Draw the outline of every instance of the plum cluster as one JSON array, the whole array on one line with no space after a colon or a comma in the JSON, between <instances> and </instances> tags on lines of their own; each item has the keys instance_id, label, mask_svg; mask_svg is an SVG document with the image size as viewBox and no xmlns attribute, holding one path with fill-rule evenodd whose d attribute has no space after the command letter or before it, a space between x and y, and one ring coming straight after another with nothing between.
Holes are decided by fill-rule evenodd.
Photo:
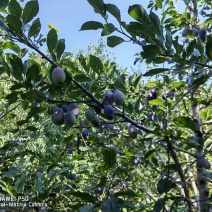
<instances>
[{"instance_id":1,"label":"plum cluster","mask_svg":"<svg viewBox=\"0 0 212 212\"><path fill-rule=\"evenodd\" d=\"M77 116L79 115L80 111L80 110L77 104L73 103L70 104L62 107L54 106L52 112L52 120L54 124L59 125L65 124L67 126L72 126L76 124Z\"/></svg>"},{"instance_id":2,"label":"plum cluster","mask_svg":"<svg viewBox=\"0 0 212 212\"><path fill-rule=\"evenodd\" d=\"M112 88L110 91L105 92L102 99L102 105L93 105L86 110L85 114L86 120L80 120L80 127L84 128L80 133L83 139L86 139L89 133L86 127L87 123L86 122L90 123L96 127L100 128L100 132L102 132L106 129L113 130L114 127L112 123L105 123L101 124L101 119L100 121L99 115L108 120L111 121L114 119L115 114L115 110L113 104L118 107L124 106L125 100L125 95L121 90ZM70 103L69 105L61 106L63 107L54 106L52 112L52 120L55 125L60 125L64 124L70 127L76 125L77 117L81 111L76 103ZM60 67L55 67L52 72L52 81L55 85L60 86L65 82L66 76L64 69ZM128 131L129 137L134 139L137 137L138 131L134 125L130 124L128 127ZM148 100L153 99L157 97L157 91L152 91L149 95Z\"/></svg>"},{"instance_id":3,"label":"plum cluster","mask_svg":"<svg viewBox=\"0 0 212 212\"><path fill-rule=\"evenodd\" d=\"M149 92L146 96L146 100L148 101L156 99L158 95L156 90L153 90ZM173 98L174 96L174 92L172 89L171 91L167 91L162 94L162 99L165 100L168 98Z\"/></svg>"},{"instance_id":4,"label":"plum cluster","mask_svg":"<svg viewBox=\"0 0 212 212\"><path fill-rule=\"evenodd\" d=\"M205 28L197 29L190 24L186 27L185 27L183 31L182 32L182 36L185 37L190 36L199 37L202 42L205 42L206 38L206 30Z\"/></svg>"}]
</instances>

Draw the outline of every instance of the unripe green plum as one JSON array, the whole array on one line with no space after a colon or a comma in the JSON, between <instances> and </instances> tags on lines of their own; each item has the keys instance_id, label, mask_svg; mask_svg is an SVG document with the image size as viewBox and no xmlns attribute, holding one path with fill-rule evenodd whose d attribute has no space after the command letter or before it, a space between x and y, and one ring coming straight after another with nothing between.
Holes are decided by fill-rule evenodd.
<instances>
[{"instance_id":1,"label":"unripe green plum","mask_svg":"<svg viewBox=\"0 0 212 212\"><path fill-rule=\"evenodd\" d=\"M95 119L96 115L96 114L92 108L88 108L86 112L85 113L86 119L91 122Z\"/></svg>"},{"instance_id":2,"label":"unripe green plum","mask_svg":"<svg viewBox=\"0 0 212 212\"><path fill-rule=\"evenodd\" d=\"M114 117L114 108L110 105L105 105L104 108L104 117L109 120L112 120Z\"/></svg>"},{"instance_id":3,"label":"unripe green plum","mask_svg":"<svg viewBox=\"0 0 212 212\"><path fill-rule=\"evenodd\" d=\"M75 114L71 111L69 110L65 115L65 123L66 125L71 127L72 126L76 124L76 118Z\"/></svg>"},{"instance_id":4,"label":"unripe green plum","mask_svg":"<svg viewBox=\"0 0 212 212\"><path fill-rule=\"evenodd\" d=\"M52 119L53 123L56 125L62 125L64 122L64 112L62 108L53 108Z\"/></svg>"},{"instance_id":5,"label":"unripe green plum","mask_svg":"<svg viewBox=\"0 0 212 212\"><path fill-rule=\"evenodd\" d=\"M52 80L55 85L60 85L65 81L66 77L64 70L65 69L59 68L61 67L58 67L54 68L54 69L52 73Z\"/></svg>"},{"instance_id":6,"label":"unripe green plum","mask_svg":"<svg viewBox=\"0 0 212 212\"><path fill-rule=\"evenodd\" d=\"M134 125L130 124L128 127L128 131L129 137L135 139L137 137L138 131L136 127Z\"/></svg>"},{"instance_id":7,"label":"unripe green plum","mask_svg":"<svg viewBox=\"0 0 212 212\"><path fill-rule=\"evenodd\" d=\"M116 89L114 93L114 101L117 106L122 106L124 104L125 100L125 96L123 92L117 89Z\"/></svg>"}]
</instances>

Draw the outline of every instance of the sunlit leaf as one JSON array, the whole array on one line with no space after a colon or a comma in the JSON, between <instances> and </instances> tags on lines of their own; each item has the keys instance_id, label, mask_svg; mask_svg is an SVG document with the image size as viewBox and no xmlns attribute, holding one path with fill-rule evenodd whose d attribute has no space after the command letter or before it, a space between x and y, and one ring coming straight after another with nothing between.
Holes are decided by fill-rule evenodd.
<instances>
[{"instance_id":1,"label":"sunlit leaf","mask_svg":"<svg viewBox=\"0 0 212 212\"><path fill-rule=\"evenodd\" d=\"M114 47L124 42L125 40L123 38L116 36L111 36L107 38L107 45L110 47Z\"/></svg>"},{"instance_id":2,"label":"sunlit leaf","mask_svg":"<svg viewBox=\"0 0 212 212\"><path fill-rule=\"evenodd\" d=\"M193 130L191 131L196 131L196 126L195 122L189 117L179 116L177 118L176 116L173 120L173 122L177 125L181 127L183 127Z\"/></svg>"},{"instance_id":3,"label":"sunlit leaf","mask_svg":"<svg viewBox=\"0 0 212 212\"><path fill-rule=\"evenodd\" d=\"M103 28L103 24L99 22L95 21L90 21L86 22L82 25L80 30L96 30L102 28Z\"/></svg>"},{"instance_id":4,"label":"sunlit leaf","mask_svg":"<svg viewBox=\"0 0 212 212\"><path fill-rule=\"evenodd\" d=\"M27 2L24 8L23 13L22 20L23 18L23 23L26 24L28 23L38 14L39 10L39 6L37 0L35 0Z\"/></svg>"},{"instance_id":5,"label":"sunlit leaf","mask_svg":"<svg viewBox=\"0 0 212 212\"><path fill-rule=\"evenodd\" d=\"M57 44L57 40L58 38L56 30L53 28L49 31L49 32L47 36L47 45L50 53L53 53L53 51Z\"/></svg>"},{"instance_id":6,"label":"sunlit leaf","mask_svg":"<svg viewBox=\"0 0 212 212\"><path fill-rule=\"evenodd\" d=\"M106 4L106 8L107 12L108 12L114 16L120 23L121 21L121 15L120 11L116 5L110 4Z\"/></svg>"}]
</instances>

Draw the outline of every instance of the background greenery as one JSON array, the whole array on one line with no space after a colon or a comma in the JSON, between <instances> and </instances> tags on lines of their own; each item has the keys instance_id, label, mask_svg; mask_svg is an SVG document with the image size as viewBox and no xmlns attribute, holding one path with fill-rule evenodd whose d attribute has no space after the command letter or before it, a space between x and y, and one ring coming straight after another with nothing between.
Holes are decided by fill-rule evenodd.
<instances>
[{"instance_id":1,"label":"background greenery","mask_svg":"<svg viewBox=\"0 0 212 212\"><path fill-rule=\"evenodd\" d=\"M37 15L39 8L38 1L26 1L23 8L17 0L2 0L0 4L1 47L0 52L0 106L1 110L0 165L0 195L19 196L29 196L31 202L42 202L48 204L48 208L34 208L50 211L78 211L82 212L93 211L114 212L125 211L209 211L211 207L211 184L212 174L208 165L198 165L197 161L204 158L211 163L211 95L211 69L212 51L210 1L184 1L186 6L184 13L177 13L174 2L158 0L149 2L148 8L144 8L140 5L129 6L128 14L135 20L129 23L122 22L120 10L114 4L106 4L101 0L88 0L88 2L102 18L102 23L93 20L82 24L80 30L102 30L102 36L107 36L107 45L112 47L129 42L139 45L142 50L135 56L135 63L146 63L149 70L130 73L117 67L113 55L105 51L105 45L101 40L99 46L90 46L86 52L80 51L76 54L65 51L65 40L58 37L57 30L51 26L47 36L41 36L41 23ZM52 121L53 106L61 107L76 102L80 109L76 124L71 127L66 125L56 126ZM106 120L103 111L106 103L102 101L105 92L113 89L120 89L126 97L123 107L112 104L116 115L112 120ZM86 119L84 114L88 108L98 109L101 122L96 126L88 121L82 126L81 121ZM66 81L61 85L52 84L52 70L58 66L62 67L66 74ZM131 137L128 130L130 124L139 129L136 138ZM108 21L111 15L117 21L112 24ZM38 48L46 45L46 52L42 53ZM83 136L82 132L86 127L89 136ZM111 129L105 127L108 122L115 126ZM153 90L157 92L157 98L151 98ZM158 10L162 14L159 19L157 15ZM26 208L19 208L20 211L30 210ZM7 211L16 210L8 207Z\"/></svg>"}]
</instances>

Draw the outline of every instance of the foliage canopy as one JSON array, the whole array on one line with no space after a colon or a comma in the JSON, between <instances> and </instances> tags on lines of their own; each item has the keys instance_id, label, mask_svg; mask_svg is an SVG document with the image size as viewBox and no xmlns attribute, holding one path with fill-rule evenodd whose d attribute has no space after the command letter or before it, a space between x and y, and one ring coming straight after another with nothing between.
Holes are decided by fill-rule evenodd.
<instances>
[{"instance_id":1,"label":"foliage canopy","mask_svg":"<svg viewBox=\"0 0 212 212\"><path fill-rule=\"evenodd\" d=\"M128 211L207 211L212 210L211 186L212 174L210 170L212 140L211 135L212 114L211 109L212 96L211 81L212 71L211 2L206 0L184 1L186 8L182 13L176 10L174 2L167 0L150 1L147 9L137 4L129 6L128 13L134 20L129 23L124 22L117 6L113 4L106 4L101 0L86 0L103 19L104 24L93 20L82 24L80 30L102 30L101 36L107 36L107 44L110 48L130 41L140 46L141 50L135 58L135 63L147 63L149 68L145 73L129 73L117 67L117 65L105 51L103 44L86 53L79 53L75 58L71 52L65 52L65 40L58 37L57 30L51 26L47 36L41 35L41 22L37 15L39 11L39 5L37 0L26 1L23 8L19 0L2 0L0 4L0 46L0 106L1 110L0 153L0 195L16 197L27 196L29 200L23 210L29 207L29 202L46 203L41 208L50 211L78 211L82 212L95 211L111 212ZM46 45L46 53L40 52L39 47ZM109 23L110 16L114 17L118 23ZM161 16L157 15L160 10Z\"/></svg>"}]
</instances>

